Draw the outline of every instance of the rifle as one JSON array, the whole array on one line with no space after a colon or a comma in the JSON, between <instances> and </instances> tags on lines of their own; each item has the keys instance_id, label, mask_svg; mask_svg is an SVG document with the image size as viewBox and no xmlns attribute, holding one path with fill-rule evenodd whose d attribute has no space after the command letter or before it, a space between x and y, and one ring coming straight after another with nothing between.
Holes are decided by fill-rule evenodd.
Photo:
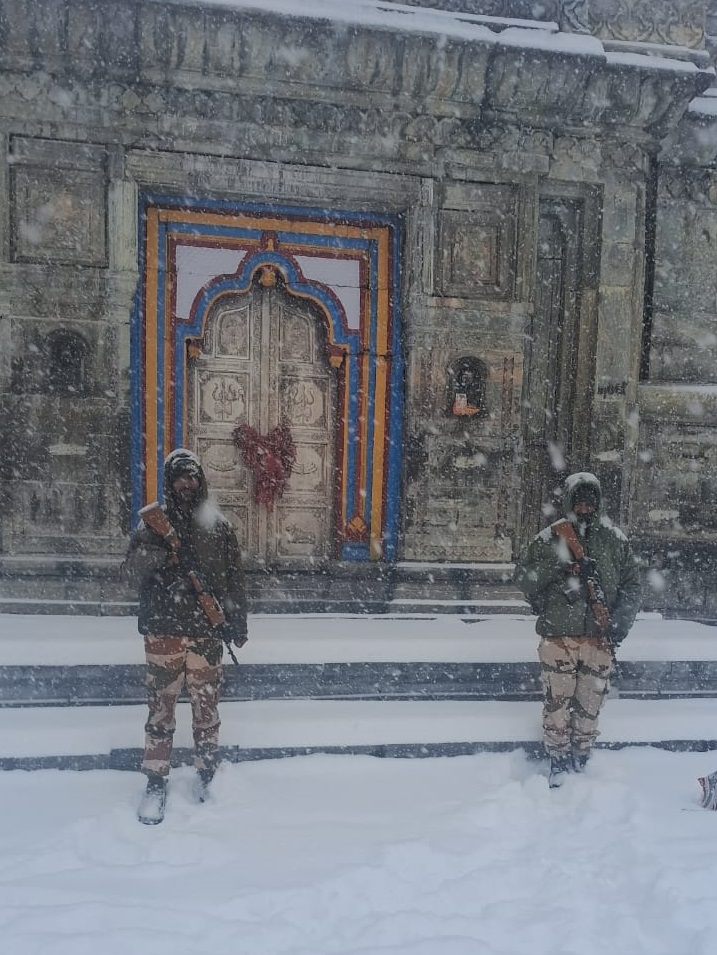
<instances>
[{"instance_id":1,"label":"rifle","mask_svg":"<svg viewBox=\"0 0 717 955\"><path fill-rule=\"evenodd\" d=\"M218 635L224 642L234 663L239 664L231 646L231 641L220 632L226 623L226 617L220 603L212 593L206 589L198 573L194 569L188 568L187 575L194 589L197 602L212 628L219 631ZM158 502L154 502L139 510L138 514L145 524L161 537L170 550L170 562L177 567L183 563L180 554L181 542L175 529L170 522L161 506Z\"/></svg>"},{"instance_id":2,"label":"rifle","mask_svg":"<svg viewBox=\"0 0 717 955\"><path fill-rule=\"evenodd\" d=\"M610 615L603 589L600 583L594 563L587 558L583 547L571 522L564 518L557 521L551 525L551 530L564 541L573 556L581 580L585 587L590 608L601 636L606 636L609 630L610 622Z\"/></svg>"}]
</instances>

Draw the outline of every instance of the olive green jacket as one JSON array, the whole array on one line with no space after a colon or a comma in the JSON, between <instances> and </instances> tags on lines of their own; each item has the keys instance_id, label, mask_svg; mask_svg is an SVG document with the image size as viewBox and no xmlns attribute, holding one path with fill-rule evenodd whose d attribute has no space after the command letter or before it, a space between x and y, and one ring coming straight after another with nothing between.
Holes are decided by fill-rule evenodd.
<instances>
[{"instance_id":1,"label":"olive green jacket","mask_svg":"<svg viewBox=\"0 0 717 955\"><path fill-rule=\"evenodd\" d=\"M570 572L574 560L566 545L548 526L534 538L516 565L515 581L538 616L536 631L541 636L599 636L600 632L589 605L586 592L578 577ZM598 577L604 593L611 620L610 641L616 644L623 640L632 626L640 606L641 588L638 566L624 534L605 517L597 515L585 535L580 537L586 556L596 561Z\"/></svg>"}]
</instances>

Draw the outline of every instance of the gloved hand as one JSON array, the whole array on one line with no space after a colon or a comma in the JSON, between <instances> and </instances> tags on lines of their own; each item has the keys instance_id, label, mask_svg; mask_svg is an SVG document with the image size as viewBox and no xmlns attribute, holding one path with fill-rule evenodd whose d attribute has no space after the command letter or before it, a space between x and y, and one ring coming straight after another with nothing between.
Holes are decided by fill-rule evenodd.
<instances>
[{"instance_id":1,"label":"gloved hand","mask_svg":"<svg viewBox=\"0 0 717 955\"><path fill-rule=\"evenodd\" d=\"M607 632L605 636L606 641L615 649L620 646L624 638L624 635L620 633L618 626L613 620L610 624Z\"/></svg>"},{"instance_id":2,"label":"gloved hand","mask_svg":"<svg viewBox=\"0 0 717 955\"><path fill-rule=\"evenodd\" d=\"M229 622L216 630L218 634L227 645L232 643L239 649L248 642L248 635L246 629L238 629Z\"/></svg>"},{"instance_id":3,"label":"gloved hand","mask_svg":"<svg viewBox=\"0 0 717 955\"><path fill-rule=\"evenodd\" d=\"M587 557L583 557L578 563L580 579L584 582L590 579L595 579L597 576L597 561L593 558Z\"/></svg>"}]
</instances>

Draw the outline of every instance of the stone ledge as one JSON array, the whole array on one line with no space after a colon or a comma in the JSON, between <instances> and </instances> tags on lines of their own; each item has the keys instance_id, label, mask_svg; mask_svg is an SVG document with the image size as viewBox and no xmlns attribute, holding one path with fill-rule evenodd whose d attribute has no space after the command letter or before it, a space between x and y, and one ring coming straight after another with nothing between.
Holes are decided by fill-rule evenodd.
<instances>
[{"instance_id":1,"label":"stone ledge","mask_svg":"<svg viewBox=\"0 0 717 955\"><path fill-rule=\"evenodd\" d=\"M276 759L322 754L329 755L365 755L380 758L404 758L408 759L467 756L483 753L499 753L523 750L530 759L539 760L543 754L542 744L534 741L522 741L478 742L467 741L447 743L427 743L360 745L243 748L239 747L220 747L222 760L231 763ZM75 771L108 770L139 772L142 753L141 749L115 749L105 754L83 755L62 755L26 757L0 757L0 771L22 770L33 771L50 769ZM717 739L696 739L692 740L670 740L647 742L624 741L596 743L596 749L616 751L630 747L656 748L671 752L711 752L717 750ZM193 764L193 751L186 748L175 748L172 759L173 769Z\"/></svg>"},{"instance_id":2,"label":"stone ledge","mask_svg":"<svg viewBox=\"0 0 717 955\"><path fill-rule=\"evenodd\" d=\"M542 697L538 662L339 662L335 663L259 664L225 665L222 699L228 703L267 700L399 701L538 701ZM0 708L144 704L146 697L143 664L114 665L36 666L0 666ZM717 661L619 661L613 687L622 699L655 700L717 697Z\"/></svg>"}]
</instances>

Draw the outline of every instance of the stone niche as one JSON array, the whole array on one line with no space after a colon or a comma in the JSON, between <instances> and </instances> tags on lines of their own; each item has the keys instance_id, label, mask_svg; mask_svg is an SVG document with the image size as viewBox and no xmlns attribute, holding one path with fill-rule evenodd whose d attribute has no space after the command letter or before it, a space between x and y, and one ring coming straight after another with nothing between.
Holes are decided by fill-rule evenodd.
<instances>
[{"instance_id":1,"label":"stone niche","mask_svg":"<svg viewBox=\"0 0 717 955\"><path fill-rule=\"evenodd\" d=\"M102 267L107 265L105 152L101 147L20 137L14 137L11 142L11 212L12 260L18 263L34 263L73 264Z\"/></svg>"},{"instance_id":2,"label":"stone niche","mask_svg":"<svg viewBox=\"0 0 717 955\"><path fill-rule=\"evenodd\" d=\"M424 410L426 416L416 421L406 444L407 465L405 559L422 560L429 554L435 561L510 561L512 549L511 528L515 516L511 511L515 496L510 489L515 473L512 431L521 377L519 356L487 347L476 357L465 340L449 342L450 349L436 345L413 355L412 368L416 407ZM465 369L471 371L471 381L456 388ZM462 334L453 332L451 338L463 338Z\"/></svg>"}]
</instances>

